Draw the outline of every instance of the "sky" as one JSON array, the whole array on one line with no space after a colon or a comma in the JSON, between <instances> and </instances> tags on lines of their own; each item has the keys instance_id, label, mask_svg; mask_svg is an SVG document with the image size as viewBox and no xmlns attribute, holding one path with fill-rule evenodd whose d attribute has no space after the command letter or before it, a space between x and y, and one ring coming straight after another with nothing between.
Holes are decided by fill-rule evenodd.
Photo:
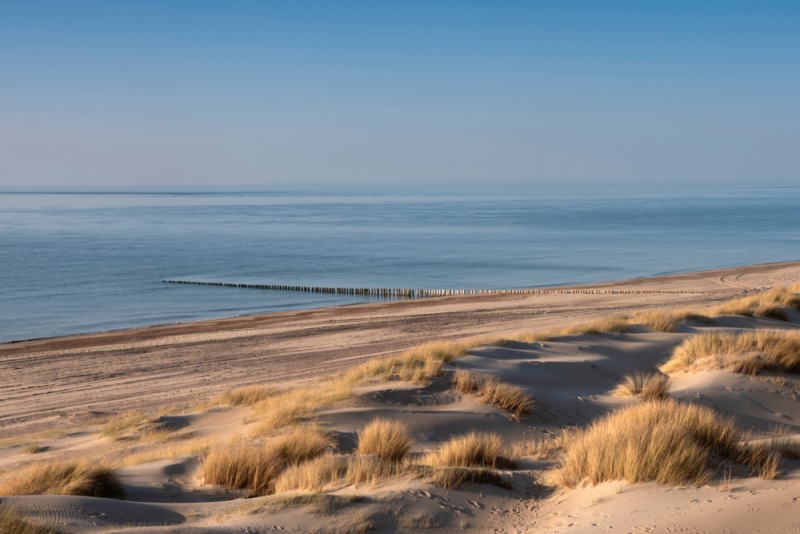
<instances>
[{"instance_id":1,"label":"sky","mask_svg":"<svg viewBox=\"0 0 800 534\"><path fill-rule=\"evenodd\" d=\"M0 5L0 190L131 190L249 188L302 185L419 184L800 184L800 2L752 1L469 1L248 1L164 0L69 1L1 0Z\"/></svg>"}]
</instances>

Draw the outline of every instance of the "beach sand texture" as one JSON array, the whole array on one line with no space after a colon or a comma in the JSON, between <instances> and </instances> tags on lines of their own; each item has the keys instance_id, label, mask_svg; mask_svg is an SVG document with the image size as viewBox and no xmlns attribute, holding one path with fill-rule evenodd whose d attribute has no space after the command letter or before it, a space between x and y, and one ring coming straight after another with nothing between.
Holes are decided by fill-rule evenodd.
<instances>
[{"instance_id":1,"label":"beach sand texture","mask_svg":"<svg viewBox=\"0 0 800 534\"><path fill-rule=\"evenodd\" d=\"M726 301L800 283L799 261L693 273L605 284L559 288L548 294L463 296L302 311L0 345L0 426L0 492L28 466L76 458L110 466L127 494L127 500L68 495L24 495L0 497L24 519L70 532L414 532L425 528L443 532L670 532L799 532L800 462L787 453L773 479L760 478L737 461L714 465L705 479L673 485L612 481L568 487L553 481L564 451L544 445L566 427L582 428L613 412L645 401L615 394L618 384L631 373L656 373L686 339L701 334L800 330L800 312L788 307L783 318L733 315L689 318L667 333L637 323L636 314L650 310L690 309L709 315L708 308ZM335 478L315 491L287 490L297 478L265 487L264 496L243 499L254 492L210 483L209 455L241 445L264 448L299 428L321 433L330 462L365 462L373 474L388 469L357 452L366 426L377 418L395 421L407 429L410 442L406 464L379 480ZM752 376L708 365L669 372L668 395L734 418L742 448L778 437L787 445L800 437L797 374L771 368ZM479 336L486 341L468 345L464 355L436 367L428 354L419 358L428 375L397 380L405 370L352 372L347 382L341 374L372 359L391 356L430 341L460 340ZM274 421L281 404L211 401L225 391L251 385L265 385L266 396L293 389L308 392L319 401L284 427ZM498 435L501 455L491 465L459 471L443 450L448 441L469 432ZM633 317L623 332L576 333L540 338L531 334L623 314ZM450 384L456 369L489 382L494 393ZM520 392L534 402L520 411L501 404ZM135 409L115 430L105 423ZM318 381L339 374L337 390ZM457 474L476 478L452 488Z\"/></svg>"}]
</instances>

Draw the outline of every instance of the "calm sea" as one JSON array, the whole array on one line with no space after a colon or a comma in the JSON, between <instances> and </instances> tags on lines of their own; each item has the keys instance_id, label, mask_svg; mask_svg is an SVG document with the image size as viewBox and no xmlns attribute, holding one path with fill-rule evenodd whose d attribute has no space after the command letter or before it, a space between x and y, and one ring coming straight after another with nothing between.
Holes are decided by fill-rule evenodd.
<instances>
[{"instance_id":1,"label":"calm sea","mask_svg":"<svg viewBox=\"0 0 800 534\"><path fill-rule=\"evenodd\" d=\"M367 299L292 292L276 292L220 287L162 284L163 279L329 286L435 288L514 288L601 281L800 258L800 187L759 187L684 187L677 189L554 187L371 189L357 188L282 190L243 193L59 194L0 194L0 341L13 340L303 308L348 304Z\"/></svg>"}]
</instances>

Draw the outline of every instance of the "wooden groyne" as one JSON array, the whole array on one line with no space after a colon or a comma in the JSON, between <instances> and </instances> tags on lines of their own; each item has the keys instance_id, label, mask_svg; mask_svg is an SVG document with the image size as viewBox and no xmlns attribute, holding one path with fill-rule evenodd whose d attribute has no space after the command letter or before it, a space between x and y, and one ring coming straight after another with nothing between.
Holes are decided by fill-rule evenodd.
<instances>
[{"instance_id":1,"label":"wooden groyne","mask_svg":"<svg viewBox=\"0 0 800 534\"><path fill-rule=\"evenodd\" d=\"M539 289L535 288L513 289L422 289L400 288L359 288L261 284L196 281L180 280L163 280L164 283L194 285L214 286L277 291L292 291L386 298L406 298L411 299L437 297L469 295L512 294L636 294L697 294L705 292L689 291L647 290L595 289L588 288L562 289Z\"/></svg>"}]
</instances>

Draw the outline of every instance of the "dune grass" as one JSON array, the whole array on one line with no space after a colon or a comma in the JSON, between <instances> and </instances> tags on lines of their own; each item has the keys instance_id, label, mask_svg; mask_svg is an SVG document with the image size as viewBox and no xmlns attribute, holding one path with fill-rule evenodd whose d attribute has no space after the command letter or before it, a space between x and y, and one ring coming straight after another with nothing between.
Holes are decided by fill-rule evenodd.
<instances>
[{"instance_id":1,"label":"dune grass","mask_svg":"<svg viewBox=\"0 0 800 534\"><path fill-rule=\"evenodd\" d=\"M358 434L358 453L362 455L373 454L383 460L397 462L403 459L411 449L411 441L407 426L398 422L381 419L376 419L367 425Z\"/></svg>"},{"instance_id":2,"label":"dune grass","mask_svg":"<svg viewBox=\"0 0 800 534\"><path fill-rule=\"evenodd\" d=\"M505 488L510 487L500 476L489 468L506 468L514 466L514 462L504 455L503 443L499 435L473 433L457 437L443 444L440 449L415 460L405 456L400 460L388 460L373 454L365 456L355 455L326 454L286 469L275 482L275 492L298 491L320 492L362 483L373 484L392 477L405 476L424 478L441 487L459 489L472 484L491 484Z\"/></svg>"},{"instance_id":3,"label":"dune grass","mask_svg":"<svg viewBox=\"0 0 800 534\"><path fill-rule=\"evenodd\" d=\"M614 333L623 333L628 332L630 328L630 324L628 320L625 316L614 316L610 317L602 317L589 322L562 329L562 335L576 335L591 334Z\"/></svg>"},{"instance_id":4,"label":"dune grass","mask_svg":"<svg viewBox=\"0 0 800 534\"><path fill-rule=\"evenodd\" d=\"M73 461L63 461L61 462L38 462L18 471L8 478L0 487L0 495L74 495L122 499L124 495L123 490L110 468L104 466Z\"/></svg>"},{"instance_id":5,"label":"dune grass","mask_svg":"<svg viewBox=\"0 0 800 534\"><path fill-rule=\"evenodd\" d=\"M533 410L535 405L534 400L521 388L492 379L471 371L461 369L454 372L451 382L460 393L474 395L483 402L494 405L510 412L517 418Z\"/></svg>"},{"instance_id":6,"label":"dune grass","mask_svg":"<svg viewBox=\"0 0 800 534\"><path fill-rule=\"evenodd\" d=\"M25 520L18 514L8 507L0 506L0 532L4 534L58 534L57 530L53 528L39 526L31 523Z\"/></svg>"},{"instance_id":7,"label":"dune grass","mask_svg":"<svg viewBox=\"0 0 800 534\"><path fill-rule=\"evenodd\" d=\"M708 478L716 462L731 462L750 466L754 472L767 478L774 476L780 459L767 448L756 449L739 446L740 437L731 419L721 417L708 408L669 399L665 400L650 400L615 411L597 420L587 428L571 432L567 439L560 466L554 475L556 483L571 488L585 480L593 484L609 480L626 480L630 482L653 481L665 484L700 483Z\"/></svg>"},{"instance_id":8,"label":"dune grass","mask_svg":"<svg viewBox=\"0 0 800 534\"><path fill-rule=\"evenodd\" d=\"M786 307L800 310L800 298L795 291L799 288L795 286L790 288L778 288L728 302L713 308L712 313L718 315L762 316L787 321Z\"/></svg>"},{"instance_id":9,"label":"dune grass","mask_svg":"<svg viewBox=\"0 0 800 534\"><path fill-rule=\"evenodd\" d=\"M666 375L659 373L646 373L636 372L630 375L626 375L614 391L614 395L621 396L640 397L651 399L659 399L668 396L668 385L669 379Z\"/></svg>"},{"instance_id":10,"label":"dune grass","mask_svg":"<svg viewBox=\"0 0 800 534\"><path fill-rule=\"evenodd\" d=\"M747 374L757 374L764 370L775 370L795 373L800 371L800 331L788 330L761 330L734 333L718 332L708 332L690 337L674 350L672 357L660 368L664 373L671 373L699 369L728 369L732 371Z\"/></svg>"},{"instance_id":11,"label":"dune grass","mask_svg":"<svg viewBox=\"0 0 800 534\"><path fill-rule=\"evenodd\" d=\"M439 449L426 455L424 463L433 467L482 467L501 468L512 467L516 464L509 458L502 440L499 435L492 433L481 433L473 432L468 434L454 437L441 445Z\"/></svg>"},{"instance_id":12,"label":"dune grass","mask_svg":"<svg viewBox=\"0 0 800 534\"><path fill-rule=\"evenodd\" d=\"M282 473L275 483L275 492L281 492L297 490L315 492L320 492L332 484L343 486L364 483L373 483L383 479L412 472L412 464L406 459L411 447L411 440L406 426L400 423L381 419L376 419L367 425L358 435L357 455L342 455L329 453L291 466Z\"/></svg>"},{"instance_id":13,"label":"dune grass","mask_svg":"<svg viewBox=\"0 0 800 534\"><path fill-rule=\"evenodd\" d=\"M656 331L671 333L677 332L678 326L686 321L691 320L707 324L714 324L713 316L727 315L762 316L783 320L787 320L786 308L800 310L800 284L789 287L774 289L746 297L729 301L701 313L693 310L665 310L653 309L630 316L622 315L603 317L587 322L567 327L539 332L523 333L513 336L511 340L531 343L547 341L560 337L588 334L613 333L627 333L633 325L641 325Z\"/></svg>"},{"instance_id":14,"label":"dune grass","mask_svg":"<svg viewBox=\"0 0 800 534\"><path fill-rule=\"evenodd\" d=\"M231 489L248 490L253 495L265 495L273 492L275 480L288 467L317 457L323 454L329 445L328 439L320 433L312 429L305 428L271 439L264 443L250 443L238 440L219 447L209 452L204 461L202 471L206 483L219 484Z\"/></svg>"},{"instance_id":15,"label":"dune grass","mask_svg":"<svg viewBox=\"0 0 800 534\"><path fill-rule=\"evenodd\" d=\"M276 493L291 491L305 491L319 493L332 486L343 487L358 484L372 484L391 477L415 473L415 467L408 461L395 462L383 460L374 455L368 456L362 456L342 455L329 453L306 462L290 467L284 471L274 484Z\"/></svg>"},{"instance_id":16,"label":"dune grass","mask_svg":"<svg viewBox=\"0 0 800 534\"><path fill-rule=\"evenodd\" d=\"M301 388L291 389L266 398L254 405L252 413L244 422L249 423L258 423L251 431L251 436L256 437L268 435L279 429L299 422L312 416L317 410L347 399L352 396L352 386L337 380L320 383Z\"/></svg>"},{"instance_id":17,"label":"dune grass","mask_svg":"<svg viewBox=\"0 0 800 534\"><path fill-rule=\"evenodd\" d=\"M101 431L102 436L117 440L127 437L136 430L139 426L149 422L149 418L142 412L138 411L129 411L116 416L107 421Z\"/></svg>"},{"instance_id":18,"label":"dune grass","mask_svg":"<svg viewBox=\"0 0 800 534\"><path fill-rule=\"evenodd\" d=\"M630 323L644 326L652 330L667 333L674 333L678 331L678 326L689 320L700 322L706 324L713 324L713 319L705 315L689 310L664 310L654 309L634 315L630 320Z\"/></svg>"},{"instance_id":19,"label":"dune grass","mask_svg":"<svg viewBox=\"0 0 800 534\"><path fill-rule=\"evenodd\" d=\"M253 413L245 422L259 422L250 434L254 437L268 435L281 428L311 417L318 409L329 406L352 397L354 387L370 380L379 380L388 381L395 380L419 383L425 383L442 374L442 367L467 353L470 348L499 341L485 338L475 338L457 342L432 342L411 349L393 357L371 360L324 381L308 387L295 389L269 396L254 405Z\"/></svg>"},{"instance_id":20,"label":"dune grass","mask_svg":"<svg viewBox=\"0 0 800 534\"><path fill-rule=\"evenodd\" d=\"M101 435L116 441L130 441L151 442L174 441L190 439L194 436L189 432L181 432L162 418L149 417L140 411L130 411L118 415L110 419L101 430Z\"/></svg>"},{"instance_id":21,"label":"dune grass","mask_svg":"<svg viewBox=\"0 0 800 534\"><path fill-rule=\"evenodd\" d=\"M474 338L462 341L432 342L408 350L396 356L388 358L371 360L346 372L340 379L346 383L357 384L371 379L390 380L396 380L409 382L424 383L437 376L441 376L443 364L448 364L465 355L470 349L480 346L499 342L498 340L483 338Z\"/></svg>"},{"instance_id":22,"label":"dune grass","mask_svg":"<svg viewBox=\"0 0 800 534\"><path fill-rule=\"evenodd\" d=\"M272 388L260 385L251 385L227 390L221 395L211 405L252 406L275 395L276 391Z\"/></svg>"}]
</instances>

